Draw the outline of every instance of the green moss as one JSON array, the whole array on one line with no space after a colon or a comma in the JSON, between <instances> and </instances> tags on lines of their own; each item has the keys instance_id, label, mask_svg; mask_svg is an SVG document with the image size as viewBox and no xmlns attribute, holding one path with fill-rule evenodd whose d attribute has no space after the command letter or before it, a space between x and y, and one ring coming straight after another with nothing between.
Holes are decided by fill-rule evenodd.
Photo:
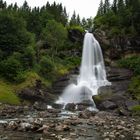
<instances>
[{"instance_id":1,"label":"green moss","mask_svg":"<svg viewBox=\"0 0 140 140\"><path fill-rule=\"evenodd\" d=\"M4 83L6 82L0 81L0 102L4 103L13 104L17 105L20 104L20 100L19 99L16 95L12 89L12 87L8 84Z\"/></svg>"},{"instance_id":2,"label":"green moss","mask_svg":"<svg viewBox=\"0 0 140 140\"><path fill-rule=\"evenodd\" d=\"M133 115L140 115L140 105L137 105L133 107L132 110Z\"/></svg>"},{"instance_id":3,"label":"green moss","mask_svg":"<svg viewBox=\"0 0 140 140\"><path fill-rule=\"evenodd\" d=\"M49 81L45 79L44 78L39 76L36 72L32 71L30 71L26 73L26 80L24 82L17 84L11 84L12 89L16 92L18 92L27 87L31 87L34 86L37 79L40 79L43 83L44 84L47 86L49 85Z\"/></svg>"}]
</instances>

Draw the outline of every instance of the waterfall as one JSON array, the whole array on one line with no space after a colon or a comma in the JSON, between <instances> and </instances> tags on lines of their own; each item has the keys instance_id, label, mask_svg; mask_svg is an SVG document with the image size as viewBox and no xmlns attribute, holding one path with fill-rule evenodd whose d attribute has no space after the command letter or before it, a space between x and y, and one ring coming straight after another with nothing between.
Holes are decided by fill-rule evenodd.
<instances>
[{"instance_id":1,"label":"waterfall","mask_svg":"<svg viewBox=\"0 0 140 140\"><path fill-rule=\"evenodd\" d=\"M98 42L95 38L92 33L88 33L88 31L85 35L84 39L83 48L82 60L80 69L80 73L77 79L77 84L71 84L67 87L66 88L63 93L60 97L57 103L64 104L64 105L68 103L79 103L85 101L93 101L92 98L93 95L97 95L99 87L108 85L112 85L111 84L107 79L106 76L106 72L101 48Z\"/></svg>"}]
</instances>

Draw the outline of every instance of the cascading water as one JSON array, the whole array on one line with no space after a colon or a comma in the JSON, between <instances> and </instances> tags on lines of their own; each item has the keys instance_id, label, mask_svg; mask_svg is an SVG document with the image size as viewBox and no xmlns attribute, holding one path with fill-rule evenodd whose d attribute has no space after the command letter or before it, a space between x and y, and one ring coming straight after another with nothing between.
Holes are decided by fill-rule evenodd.
<instances>
[{"instance_id":1,"label":"cascading water","mask_svg":"<svg viewBox=\"0 0 140 140\"><path fill-rule=\"evenodd\" d=\"M60 97L58 101L56 103L67 105L65 104L70 103L80 103L84 101L93 101L92 98L93 95L97 95L99 87L108 85L112 85L111 84L106 78L106 74L103 57L102 53L101 48L98 42L95 38L92 33L88 33L88 31L85 35L84 40L83 50L82 59L80 70L80 74L77 79L77 84L71 84L67 87L66 88L63 93ZM95 104L93 102L94 106L95 108Z\"/></svg>"}]
</instances>

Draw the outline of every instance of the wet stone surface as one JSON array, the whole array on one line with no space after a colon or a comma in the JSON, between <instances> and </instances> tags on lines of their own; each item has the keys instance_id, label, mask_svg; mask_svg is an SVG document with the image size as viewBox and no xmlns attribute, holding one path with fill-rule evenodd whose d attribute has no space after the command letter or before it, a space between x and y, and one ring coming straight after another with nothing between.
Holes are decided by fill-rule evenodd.
<instances>
[{"instance_id":1,"label":"wet stone surface","mask_svg":"<svg viewBox=\"0 0 140 140\"><path fill-rule=\"evenodd\" d=\"M26 108L26 112L23 108L23 113L17 115L16 113L11 116L8 119L8 111L7 114L7 118L5 119L1 118L0 123L0 140L139 140L140 138L140 119L139 117L123 116L118 116L118 114L108 113L110 112L100 111L98 112L86 110L73 112L69 112L65 110L55 109L51 108L44 111L31 110L30 108ZM18 108L16 107L15 111Z\"/></svg>"},{"instance_id":2,"label":"wet stone surface","mask_svg":"<svg viewBox=\"0 0 140 140\"><path fill-rule=\"evenodd\" d=\"M89 123L89 121L88 117L91 116L95 116L94 112L93 114L88 111L84 111L82 115L78 115L81 113L77 112L71 113L73 112L62 111L58 109L48 109L44 111L40 111L34 110L30 111L30 107L28 110L27 107L25 112L24 108L22 113L17 115L16 113L11 116L10 115L10 111L7 112L6 118L2 117L0 121L0 140L86 140L101 140L101 138L95 129L95 127L94 123ZM4 108L4 113L6 113L6 111L10 108L8 105L8 109ZM16 108L14 112L17 112ZM11 107L12 109L15 107Z\"/></svg>"}]
</instances>

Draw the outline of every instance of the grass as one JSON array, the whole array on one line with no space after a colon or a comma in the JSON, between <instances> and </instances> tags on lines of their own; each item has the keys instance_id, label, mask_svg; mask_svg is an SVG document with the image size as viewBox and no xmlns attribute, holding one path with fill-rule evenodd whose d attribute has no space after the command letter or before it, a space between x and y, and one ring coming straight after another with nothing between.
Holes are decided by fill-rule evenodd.
<instances>
[{"instance_id":1,"label":"grass","mask_svg":"<svg viewBox=\"0 0 140 140\"><path fill-rule=\"evenodd\" d=\"M134 115L140 115L140 105L136 105L138 106L134 106L132 109L133 116Z\"/></svg>"},{"instance_id":2,"label":"grass","mask_svg":"<svg viewBox=\"0 0 140 140\"><path fill-rule=\"evenodd\" d=\"M129 86L128 92L129 91L139 102L140 100L140 76L139 75L134 77L133 77Z\"/></svg>"},{"instance_id":3,"label":"grass","mask_svg":"<svg viewBox=\"0 0 140 140\"><path fill-rule=\"evenodd\" d=\"M0 81L0 101L1 103L5 103L14 105L18 105L20 104L20 100L17 96L16 93L20 92L23 89L27 87L31 87L35 85L36 79L40 79L44 82L42 83L49 86L49 82L46 80L42 78L36 73L32 71L29 72L27 72L26 75L26 80L23 82L18 84L12 83L6 81L1 78Z\"/></svg>"},{"instance_id":4,"label":"grass","mask_svg":"<svg viewBox=\"0 0 140 140\"><path fill-rule=\"evenodd\" d=\"M10 85L2 81L0 81L0 102L2 103L6 103L16 105L20 104L20 100L19 99L14 92Z\"/></svg>"}]
</instances>

